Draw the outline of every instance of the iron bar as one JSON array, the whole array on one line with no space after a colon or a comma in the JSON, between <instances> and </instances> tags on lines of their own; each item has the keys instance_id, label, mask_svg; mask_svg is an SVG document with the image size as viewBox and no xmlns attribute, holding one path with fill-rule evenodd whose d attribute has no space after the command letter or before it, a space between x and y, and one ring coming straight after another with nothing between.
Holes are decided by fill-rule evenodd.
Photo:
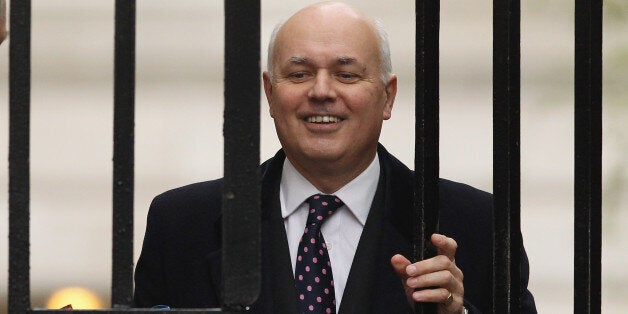
<instances>
[{"instance_id":1,"label":"iron bar","mask_svg":"<svg viewBox=\"0 0 628 314\"><path fill-rule=\"evenodd\" d=\"M601 249L602 225L601 221L602 189L602 39L602 0L575 0L575 153L574 214L574 313L601 313Z\"/></svg>"},{"instance_id":2,"label":"iron bar","mask_svg":"<svg viewBox=\"0 0 628 314\"><path fill-rule=\"evenodd\" d=\"M165 309L164 310L150 309L143 309L126 308L122 309L104 309L80 310L76 309L71 311L72 313L91 314L123 314L127 313L138 314L153 314L158 313L165 312L169 314L192 313L221 313L226 314L230 312L226 312L222 311L218 308L204 309L173 309L169 310ZM64 313L68 313L68 310L64 310L38 309L33 309L27 313L40 314L47 314ZM232 312L230 313L242 313L240 312Z\"/></svg>"},{"instance_id":3,"label":"iron bar","mask_svg":"<svg viewBox=\"0 0 628 314\"><path fill-rule=\"evenodd\" d=\"M127 313L138 314L149 314L162 313L164 312L170 314L193 313L221 313L225 314L232 313L242 313L240 312L228 312L222 311L218 308L202 309L173 309L169 310L145 309L123 308L125 309L103 309L99 310L95 309L91 310L71 310L72 313L91 314L123 314ZM28 313L39 314L47 314L64 313L68 313L68 310L35 309L28 311Z\"/></svg>"},{"instance_id":4,"label":"iron bar","mask_svg":"<svg viewBox=\"0 0 628 314\"><path fill-rule=\"evenodd\" d=\"M494 201L493 268L493 313L518 313L521 305L521 274L520 267L522 244L518 241L520 230L520 4L519 0L493 0L493 7L493 162L494 172L493 179Z\"/></svg>"},{"instance_id":5,"label":"iron bar","mask_svg":"<svg viewBox=\"0 0 628 314\"><path fill-rule=\"evenodd\" d=\"M134 180L134 107L135 85L135 0L115 0L115 38L114 71L114 137L113 160L113 234L112 257L112 295L111 300L113 308L123 308L131 305L133 293L133 218Z\"/></svg>"},{"instance_id":6,"label":"iron bar","mask_svg":"<svg viewBox=\"0 0 628 314\"><path fill-rule=\"evenodd\" d=\"M31 0L12 1L10 8L10 26L11 34L9 50L10 63L9 68L9 101L10 105L9 134L9 276L8 309L10 313L25 313L30 307L30 163L30 138L31 46Z\"/></svg>"},{"instance_id":7,"label":"iron bar","mask_svg":"<svg viewBox=\"0 0 628 314\"><path fill-rule=\"evenodd\" d=\"M416 65L415 118L415 146L414 219L413 262L433 257L436 253L430 241L430 236L438 231L439 205L438 183L439 177L439 41L440 1L416 0L416 42L415 61ZM415 307L417 313L436 313L437 305L433 303L417 303Z\"/></svg>"},{"instance_id":8,"label":"iron bar","mask_svg":"<svg viewBox=\"0 0 628 314\"><path fill-rule=\"evenodd\" d=\"M224 138L224 167L223 208L223 244L222 269L223 301L227 310L240 310L254 303L258 298L261 288L261 213L260 209L261 189L261 180L259 167L260 119L260 1L225 0L225 68L224 89L225 104L223 134ZM245 259L242 252L247 252Z\"/></svg>"}]
</instances>

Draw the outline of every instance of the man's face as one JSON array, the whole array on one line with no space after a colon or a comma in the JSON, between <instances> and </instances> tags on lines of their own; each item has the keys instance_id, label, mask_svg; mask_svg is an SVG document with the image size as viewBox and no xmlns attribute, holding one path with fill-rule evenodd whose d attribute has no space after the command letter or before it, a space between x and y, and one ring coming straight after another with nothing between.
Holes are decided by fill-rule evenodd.
<instances>
[{"instance_id":1,"label":"man's face","mask_svg":"<svg viewBox=\"0 0 628 314\"><path fill-rule=\"evenodd\" d=\"M370 163L375 153L383 120L389 119L396 91L396 77L384 84L381 79L377 35L371 25L360 19L350 16L338 16L329 13L319 16L294 17L286 22L276 39L274 58L273 78L264 73L265 90L278 136L287 155L297 167L315 163L325 166L337 163L357 166Z\"/></svg>"}]
</instances>

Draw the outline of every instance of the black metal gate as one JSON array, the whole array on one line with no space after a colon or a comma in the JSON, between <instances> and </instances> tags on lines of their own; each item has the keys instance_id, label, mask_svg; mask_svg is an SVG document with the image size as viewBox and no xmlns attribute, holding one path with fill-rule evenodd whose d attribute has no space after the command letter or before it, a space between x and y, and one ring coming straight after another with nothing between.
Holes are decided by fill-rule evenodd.
<instances>
[{"instance_id":1,"label":"black metal gate","mask_svg":"<svg viewBox=\"0 0 628 314\"><path fill-rule=\"evenodd\" d=\"M225 312L236 312L256 300L260 287L260 254L248 259L237 258L242 250L259 252L260 234L260 189L257 181L242 179L258 176L259 148L260 1L225 0L225 83L224 150L226 187L223 193L224 217L223 273ZM574 312L579 313L599 313L601 309L601 226L602 0L575 0L575 208ZM493 56L494 216L493 313L518 313L521 244L512 240L520 230L520 116L520 0L493 0ZM31 310L29 261L30 179L30 58L31 0L17 0L11 2L10 85L9 193L9 313L56 312L52 310ZM115 44L114 125L112 310L90 312L143 312L127 309L132 299L134 163L135 0L115 0ZM416 93L415 210L416 214L415 259L421 259L432 254L426 250L424 239L436 230L438 211L424 208L438 208L438 157L439 0L416 0ZM417 312L431 312L429 308L418 307ZM176 312L220 311L196 309ZM247 224L235 223L246 219Z\"/></svg>"}]
</instances>

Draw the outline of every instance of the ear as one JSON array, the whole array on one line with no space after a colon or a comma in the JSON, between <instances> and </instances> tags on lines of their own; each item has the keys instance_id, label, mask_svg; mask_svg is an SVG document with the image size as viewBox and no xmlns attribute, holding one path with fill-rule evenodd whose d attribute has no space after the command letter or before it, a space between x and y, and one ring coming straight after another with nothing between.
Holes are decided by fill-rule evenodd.
<instances>
[{"instance_id":1,"label":"ear","mask_svg":"<svg viewBox=\"0 0 628 314\"><path fill-rule=\"evenodd\" d=\"M391 75L391 76L387 83L385 87L386 98L383 110L383 119L386 120L390 119L393 106L397 91L397 78L395 75Z\"/></svg>"},{"instance_id":2,"label":"ear","mask_svg":"<svg viewBox=\"0 0 628 314\"><path fill-rule=\"evenodd\" d=\"M272 85L270 77L268 71L264 71L263 74L263 85L266 98L269 105L269 112L271 116L272 117L273 117L273 113L272 96Z\"/></svg>"}]
</instances>

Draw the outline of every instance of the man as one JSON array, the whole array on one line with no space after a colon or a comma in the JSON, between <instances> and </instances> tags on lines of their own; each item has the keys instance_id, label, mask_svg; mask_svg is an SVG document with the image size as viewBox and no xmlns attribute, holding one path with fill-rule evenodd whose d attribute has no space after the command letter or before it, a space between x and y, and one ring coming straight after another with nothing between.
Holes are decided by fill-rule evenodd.
<instances>
[{"instance_id":1,"label":"man","mask_svg":"<svg viewBox=\"0 0 628 314\"><path fill-rule=\"evenodd\" d=\"M440 234L431 235L439 256L412 264L405 258L411 254L412 172L377 143L383 121L390 118L397 89L397 77L391 73L390 56L385 32L378 24L358 10L341 3L325 2L306 7L277 27L269 45L268 71L263 73L264 89L282 148L276 155L262 165L262 292L252 311L258 313L411 313L414 301L437 302L439 313L488 312L491 296L491 196L468 186L444 180L440 181L441 199ZM162 304L178 307L220 307L220 204L222 179L175 189L156 197L151 205L143 248L136 270L135 305L145 307ZM527 290L528 264L525 255L522 263L523 313L535 313L534 300ZM329 262L330 268L319 269L319 258ZM334 209L319 211L325 205Z\"/></svg>"}]
</instances>

